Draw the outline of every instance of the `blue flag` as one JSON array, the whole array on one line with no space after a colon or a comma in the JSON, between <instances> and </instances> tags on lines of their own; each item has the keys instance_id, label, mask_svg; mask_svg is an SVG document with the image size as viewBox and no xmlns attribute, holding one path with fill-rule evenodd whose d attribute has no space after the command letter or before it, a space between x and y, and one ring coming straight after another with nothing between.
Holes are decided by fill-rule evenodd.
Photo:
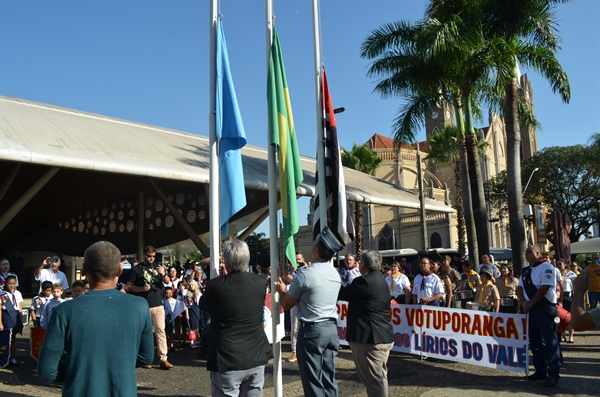
<instances>
[{"instance_id":1,"label":"blue flag","mask_svg":"<svg viewBox=\"0 0 600 397\"><path fill-rule=\"evenodd\" d=\"M221 236L226 236L228 231L228 222L233 215L246 206L246 198L241 154L240 150L246 143L246 137L230 70L224 34L220 19L217 19L217 71L216 114L216 135L219 142L220 189L220 214Z\"/></svg>"}]
</instances>

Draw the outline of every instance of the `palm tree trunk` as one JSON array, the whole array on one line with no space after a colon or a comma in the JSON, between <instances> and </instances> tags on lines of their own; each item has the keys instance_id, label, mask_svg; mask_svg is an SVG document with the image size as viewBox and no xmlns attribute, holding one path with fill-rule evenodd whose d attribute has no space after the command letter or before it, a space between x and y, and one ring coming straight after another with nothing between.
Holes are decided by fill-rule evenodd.
<instances>
[{"instance_id":1,"label":"palm tree trunk","mask_svg":"<svg viewBox=\"0 0 600 397\"><path fill-rule=\"evenodd\" d=\"M461 257L465 257L466 247L466 226L463 207L463 202L461 192L462 188L462 184L460 174L460 158L458 158L454 165L453 169L455 184L455 191L456 191L454 208L456 209L457 213L457 223L458 245L458 251Z\"/></svg>"},{"instance_id":2,"label":"palm tree trunk","mask_svg":"<svg viewBox=\"0 0 600 397\"><path fill-rule=\"evenodd\" d=\"M488 221L484 191L479 161L479 157L477 143L478 138L474 132L472 119L471 102L470 97L466 96L463 100L463 104L465 108L465 138L467 150L467 156L469 164L469 182L471 186L473 213L475 223L477 231L477 237L478 253L485 253L489 252L489 240ZM480 257L476 257L477 262Z\"/></svg>"},{"instance_id":3,"label":"palm tree trunk","mask_svg":"<svg viewBox=\"0 0 600 397\"><path fill-rule=\"evenodd\" d=\"M475 264L475 258L478 258L479 254L477 248L477 233L473 214L471 196L471 190L469 182L469 169L466 146L464 140L458 141L460 161L460 175L462 183L461 191L467 236L467 242L469 257Z\"/></svg>"},{"instance_id":4,"label":"palm tree trunk","mask_svg":"<svg viewBox=\"0 0 600 397\"><path fill-rule=\"evenodd\" d=\"M360 257L363 247L363 221L362 202L355 202L355 242L354 240L355 248L355 257Z\"/></svg>"},{"instance_id":5,"label":"palm tree trunk","mask_svg":"<svg viewBox=\"0 0 600 397\"><path fill-rule=\"evenodd\" d=\"M467 237L467 244L470 259L475 262L473 258L478 258L477 242L477 234L474 221L471 197L471 191L469 181L469 176L467 155L465 142L464 138L457 142L458 146L460 166L460 175L461 185L460 194L457 190L457 195L461 194L463 212ZM456 105L455 114L457 126L463 133L464 136L465 127L464 116L462 110L462 104L460 104L460 100L455 100Z\"/></svg>"},{"instance_id":6,"label":"palm tree trunk","mask_svg":"<svg viewBox=\"0 0 600 397\"><path fill-rule=\"evenodd\" d=\"M514 77L506 86L505 92L506 100L504 112L506 129L507 143L507 181L508 207L510 227L510 236L514 271L519 273L525 265L525 229L524 225L521 175L520 152L521 138L518 111L517 81Z\"/></svg>"}]
</instances>

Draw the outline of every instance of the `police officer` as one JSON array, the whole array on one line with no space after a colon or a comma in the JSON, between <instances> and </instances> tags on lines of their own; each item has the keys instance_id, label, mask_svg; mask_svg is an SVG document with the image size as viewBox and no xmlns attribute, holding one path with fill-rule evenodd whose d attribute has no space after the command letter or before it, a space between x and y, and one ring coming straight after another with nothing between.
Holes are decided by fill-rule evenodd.
<instances>
[{"instance_id":1,"label":"police officer","mask_svg":"<svg viewBox=\"0 0 600 397\"><path fill-rule=\"evenodd\" d=\"M536 372L527 379L531 380L547 380L543 385L551 387L555 386L559 379L560 360L559 345L557 330L559 321L557 307L556 283L554 273L554 267L542 257L540 249L537 245L531 245L525 250L526 258L530 266L524 268L517 287L517 295L524 312L529 314L529 335L530 345L533 355L533 362Z\"/></svg>"}]
</instances>

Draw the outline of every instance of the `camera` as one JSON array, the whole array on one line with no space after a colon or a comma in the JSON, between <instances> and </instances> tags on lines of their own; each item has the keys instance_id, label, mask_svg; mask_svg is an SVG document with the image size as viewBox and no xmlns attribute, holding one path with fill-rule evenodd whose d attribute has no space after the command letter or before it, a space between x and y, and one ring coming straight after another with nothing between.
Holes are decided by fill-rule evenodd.
<instances>
[{"instance_id":1,"label":"camera","mask_svg":"<svg viewBox=\"0 0 600 397\"><path fill-rule=\"evenodd\" d=\"M49 264L60 262L60 259L56 256L52 257L47 260L48 265Z\"/></svg>"}]
</instances>

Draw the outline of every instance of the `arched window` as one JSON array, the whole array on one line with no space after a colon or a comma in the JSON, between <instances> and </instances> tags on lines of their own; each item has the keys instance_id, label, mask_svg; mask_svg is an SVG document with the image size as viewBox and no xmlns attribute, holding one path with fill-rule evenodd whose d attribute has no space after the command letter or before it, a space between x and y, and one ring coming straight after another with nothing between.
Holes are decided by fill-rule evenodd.
<instances>
[{"instance_id":1,"label":"arched window","mask_svg":"<svg viewBox=\"0 0 600 397\"><path fill-rule=\"evenodd\" d=\"M381 229L381 230L379 234L378 243L378 248L379 250L383 250L394 249L393 232L391 228L387 225Z\"/></svg>"},{"instance_id":2,"label":"arched window","mask_svg":"<svg viewBox=\"0 0 600 397\"><path fill-rule=\"evenodd\" d=\"M430 248L434 249L435 248L442 248L442 239L439 233L435 232L431 235L430 240Z\"/></svg>"}]
</instances>

